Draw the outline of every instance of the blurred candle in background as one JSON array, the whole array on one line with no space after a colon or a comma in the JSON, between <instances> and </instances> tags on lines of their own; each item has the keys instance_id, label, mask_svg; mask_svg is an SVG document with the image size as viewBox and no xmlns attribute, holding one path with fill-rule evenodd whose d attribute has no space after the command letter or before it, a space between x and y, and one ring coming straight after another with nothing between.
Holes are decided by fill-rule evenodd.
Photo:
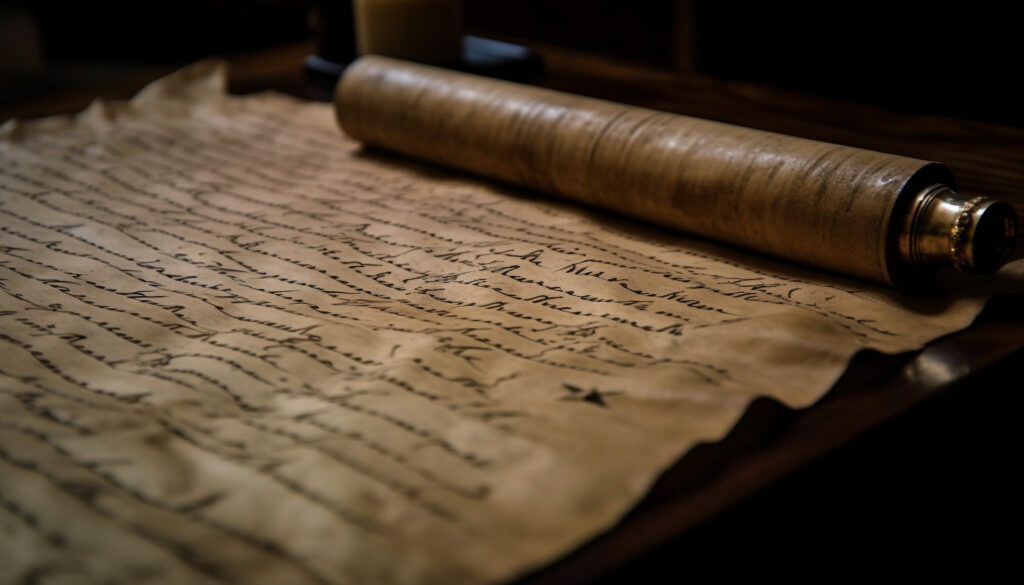
<instances>
[{"instance_id":1,"label":"blurred candle in background","mask_svg":"<svg viewBox=\"0 0 1024 585\"><path fill-rule=\"evenodd\" d=\"M441 65L453 65L461 62L463 25L462 0L355 0L354 8L358 54L378 54L408 60Z\"/></svg>"}]
</instances>

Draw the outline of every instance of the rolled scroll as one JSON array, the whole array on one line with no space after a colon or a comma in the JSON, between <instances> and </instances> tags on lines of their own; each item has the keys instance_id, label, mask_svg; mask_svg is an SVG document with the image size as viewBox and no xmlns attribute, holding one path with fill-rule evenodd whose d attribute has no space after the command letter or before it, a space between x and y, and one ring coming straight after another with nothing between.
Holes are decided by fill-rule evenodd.
<instances>
[{"instance_id":1,"label":"rolled scroll","mask_svg":"<svg viewBox=\"0 0 1024 585\"><path fill-rule=\"evenodd\" d=\"M351 64L339 84L336 99L338 121L345 132L364 143L585 203L701 236L819 268L893 285L905 284L927 267L949 263L963 271L993 272L1007 260L1015 239L1016 217L1011 205L988 198L964 198L956 193L952 173L941 164L787 136L495 80L370 55Z\"/></svg>"}]
</instances>

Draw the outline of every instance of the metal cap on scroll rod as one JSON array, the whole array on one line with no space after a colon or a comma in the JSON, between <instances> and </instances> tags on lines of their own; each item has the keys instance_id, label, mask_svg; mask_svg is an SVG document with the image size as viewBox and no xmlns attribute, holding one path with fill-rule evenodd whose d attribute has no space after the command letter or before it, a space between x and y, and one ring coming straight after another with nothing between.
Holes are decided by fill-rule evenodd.
<instances>
[{"instance_id":1,"label":"metal cap on scroll rod","mask_svg":"<svg viewBox=\"0 0 1024 585\"><path fill-rule=\"evenodd\" d=\"M947 185L933 185L917 193L913 200L898 241L900 256L910 266L950 264L962 272L981 273L995 272L1009 260L1015 245L1017 218L1013 207L1006 203L987 197L964 198Z\"/></svg>"}]
</instances>

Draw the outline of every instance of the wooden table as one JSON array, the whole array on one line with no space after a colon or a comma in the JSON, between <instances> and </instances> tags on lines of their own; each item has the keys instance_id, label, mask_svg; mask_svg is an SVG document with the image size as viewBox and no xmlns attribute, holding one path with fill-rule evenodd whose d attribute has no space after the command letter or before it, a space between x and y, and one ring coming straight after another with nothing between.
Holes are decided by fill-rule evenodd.
<instances>
[{"instance_id":1,"label":"wooden table","mask_svg":"<svg viewBox=\"0 0 1024 585\"><path fill-rule=\"evenodd\" d=\"M1012 475L1024 437L1019 423L1024 359L1024 310L1019 299L997 302L972 328L941 340L912 356L861 355L827 397L807 411L793 412L767 400L757 401L726 441L696 448L666 474L645 499L619 526L560 561L523 579L522 584L621 583L642 579L637 572L659 572L666 583L694 574L703 580L770 579L823 581L1004 579L1022 569L1013 542L1005 542L996 530L1006 525L1014 532L1024 518L1016 498L1023 484ZM755 85L667 71L548 47L537 47L546 61L546 74L533 82L546 87L788 134L944 162L954 170L963 194L986 194L1011 201L1024 218L1024 130L971 121L894 114L863 105L804 96ZM303 77L302 61L312 45L304 43L231 58L230 89L239 94L271 88L314 99L329 99L329 88ZM40 115L84 107L93 96L128 97L152 76L136 75L117 84L78 89L5 109L0 115ZM1024 258L1024 240L1016 253Z\"/></svg>"}]
</instances>

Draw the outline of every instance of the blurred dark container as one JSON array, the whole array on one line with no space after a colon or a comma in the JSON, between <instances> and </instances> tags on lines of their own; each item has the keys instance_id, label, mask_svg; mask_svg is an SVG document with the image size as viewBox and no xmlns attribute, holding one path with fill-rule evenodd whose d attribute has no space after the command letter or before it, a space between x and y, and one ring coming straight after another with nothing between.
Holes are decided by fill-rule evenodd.
<instances>
[{"instance_id":1,"label":"blurred dark container","mask_svg":"<svg viewBox=\"0 0 1024 585\"><path fill-rule=\"evenodd\" d=\"M314 5L312 22L315 36L318 43L318 55L322 58L335 63L347 63L355 59L357 53L352 2L351 0L318 0Z\"/></svg>"}]
</instances>

